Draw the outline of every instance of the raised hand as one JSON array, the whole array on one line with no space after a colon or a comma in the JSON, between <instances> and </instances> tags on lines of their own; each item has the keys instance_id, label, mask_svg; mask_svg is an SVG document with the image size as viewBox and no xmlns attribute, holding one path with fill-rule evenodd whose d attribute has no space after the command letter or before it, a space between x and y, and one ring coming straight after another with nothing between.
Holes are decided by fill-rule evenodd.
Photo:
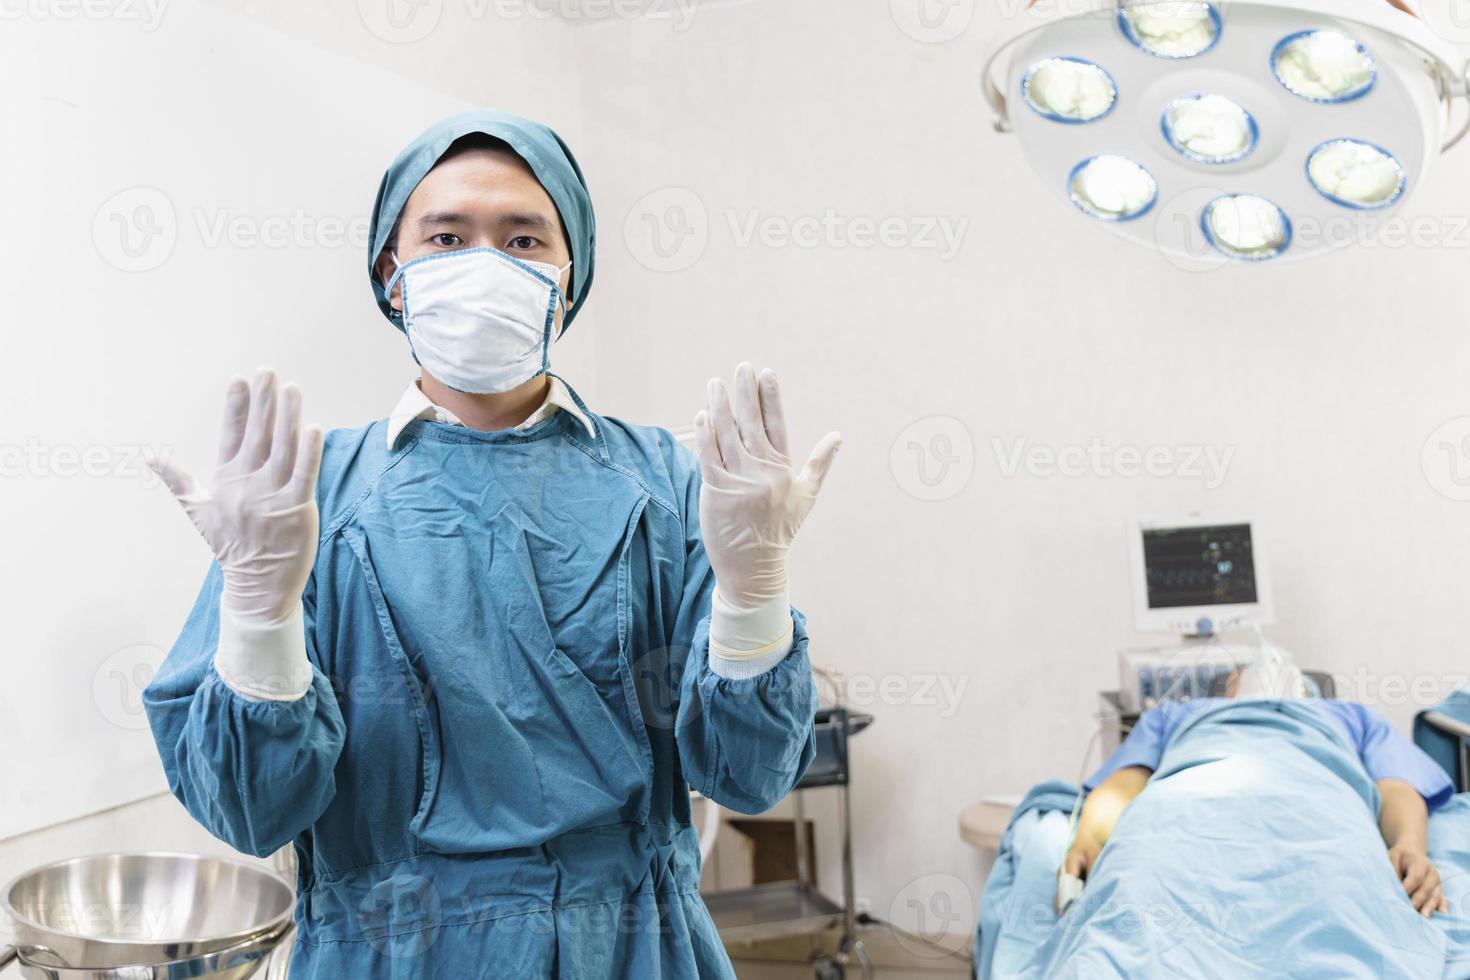
<instances>
[{"instance_id":1,"label":"raised hand","mask_svg":"<svg viewBox=\"0 0 1470 980\"><path fill-rule=\"evenodd\" d=\"M722 598L736 607L753 608L787 594L786 556L799 527L812 508L842 441L838 432L828 433L817 445L799 473L792 468L779 386L774 372L764 369L758 376L749 362L736 367L732 394L721 379L710 379L706 407L695 418L695 438L703 481L700 500L700 520L705 547Z\"/></svg>"},{"instance_id":2,"label":"raised hand","mask_svg":"<svg viewBox=\"0 0 1470 980\"><path fill-rule=\"evenodd\" d=\"M293 383L278 389L275 373L261 370L252 383L234 377L228 387L218 463L212 488L201 488L192 476L167 461L149 460L213 551L223 574L223 606L238 620L261 624L283 621L300 601L315 559L320 526L315 491L323 444L322 431L314 425L301 430L301 393Z\"/></svg>"}]
</instances>

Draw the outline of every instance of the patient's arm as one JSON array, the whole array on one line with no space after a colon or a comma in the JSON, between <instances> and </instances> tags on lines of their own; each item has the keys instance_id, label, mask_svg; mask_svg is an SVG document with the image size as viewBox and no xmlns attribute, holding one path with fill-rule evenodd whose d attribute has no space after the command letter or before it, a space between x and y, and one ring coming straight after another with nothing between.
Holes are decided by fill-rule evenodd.
<instances>
[{"instance_id":1,"label":"patient's arm","mask_svg":"<svg viewBox=\"0 0 1470 980\"><path fill-rule=\"evenodd\" d=\"M1438 872L1427 856L1428 812L1424 799L1412 785L1396 778L1376 781L1382 801L1380 825L1382 835L1389 849L1389 857L1415 909L1427 917L1438 911L1447 911L1448 907Z\"/></svg>"},{"instance_id":2,"label":"patient's arm","mask_svg":"<svg viewBox=\"0 0 1470 980\"><path fill-rule=\"evenodd\" d=\"M1064 860L1063 871L1085 880L1103 846L1122 812L1144 788L1153 771L1143 766L1128 766L1117 770L1088 795L1082 810L1073 843Z\"/></svg>"}]
</instances>

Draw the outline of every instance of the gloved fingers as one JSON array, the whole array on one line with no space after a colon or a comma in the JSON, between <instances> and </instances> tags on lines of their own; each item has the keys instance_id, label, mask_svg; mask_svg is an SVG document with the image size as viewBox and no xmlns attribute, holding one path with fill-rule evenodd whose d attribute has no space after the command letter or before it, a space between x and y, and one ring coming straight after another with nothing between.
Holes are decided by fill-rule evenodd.
<instances>
[{"instance_id":1,"label":"gloved fingers","mask_svg":"<svg viewBox=\"0 0 1470 980\"><path fill-rule=\"evenodd\" d=\"M162 481L176 499L185 504L196 501L201 497L198 485L192 476L170 460L161 459L149 453L145 459L146 464Z\"/></svg>"},{"instance_id":2,"label":"gloved fingers","mask_svg":"<svg viewBox=\"0 0 1470 980\"><path fill-rule=\"evenodd\" d=\"M708 410L701 410L696 415L694 422L694 437L696 453L700 464L703 481L707 484L714 482L723 472L723 465Z\"/></svg>"},{"instance_id":3,"label":"gloved fingers","mask_svg":"<svg viewBox=\"0 0 1470 980\"><path fill-rule=\"evenodd\" d=\"M809 496L815 496L820 490L823 483L842 444L842 438L839 432L830 432L819 441L808 459L796 481Z\"/></svg>"},{"instance_id":4,"label":"gloved fingers","mask_svg":"<svg viewBox=\"0 0 1470 980\"><path fill-rule=\"evenodd\" d=\"M733 402L734 414L738 427L738 435L746 452L757 458L769 458L773 452L767 436L758 393L755 372L750 362L741 362L736 369L733 385Z\"/></svg>"},{"instance_id":5,"label":"gloved fingers","mask_svg":"<svg viewBox=\"0 0 1470 980\"><path fill-rule=\"evenodd\" d=\"M268 369L258 373L252 386L249 415L239 457L242 470L252 472L262 467L269 459L271 438L276 412L276 375Z\"/></svg>"},{"instance_id":6,"label":"gloved fingers","mask_svg":"<svg viewBox=\"0 0 1470 980\"><path fill-rule=\"evenodd\" d=\"M276 416L270 456L267 464L270 486L274 489L284 488L292 477L300 439L301 395L300 388L291 382L282 387L280 394L280 405Z\"/></svg>"},{"instance_id":7,"label":"gloved fingers","mask_svg":"<svg viewBox=\"0 0 1470 980\"><path fill-rule=\"evenodd\" d=\"M251 399L250 384L242 377L236 376L231 378L227 390L224 417L221 430L221 440L217 465L222 466L234 459L242 445L249 413Z\"/></svg>"},{"instance_id":8,"label":"gloved fingers","mask_svg":"<svg viewBox=\"0 0 1470 980\"><path fill-rule=\"evenodd\" d=\"M740 439L724 382L718 378L713 378L708 383L707 392L708 410L717 447L725 470L733 474L739 474L745 452Z\"/></svg>"},{"instance_id":9,"label":"gloved fingers","mask_svg":"<svg viewBox=\"0 0 1470 980\"><path fill-rule=\"evenodd\" d=\"M767 440L772 448L782 457L788 459L790 455L787 430L778 379L774 371L768 368L761 370L758 379L758 388L761 412Z\"/></svg>"},{"instance_id":10,"label":"gloved fingers","mask_svg":"<svg viewBox=\"0 0 1470 980\"><path fill-rule=\"evenodd\" d=\"M314 424L306 427L301 433L294 461L294 469L287 487L287 495L292 501L303 502L314 500L324 445L324 434L320 427Z\"/></svg>"}]
</instances>

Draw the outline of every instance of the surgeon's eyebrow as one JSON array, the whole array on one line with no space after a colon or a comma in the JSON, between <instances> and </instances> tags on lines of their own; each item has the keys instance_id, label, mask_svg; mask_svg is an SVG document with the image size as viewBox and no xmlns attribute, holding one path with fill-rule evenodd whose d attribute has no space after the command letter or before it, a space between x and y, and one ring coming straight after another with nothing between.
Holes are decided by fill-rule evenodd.
<instances>
[{"instance_id":1,"label":"surgeon's eyebrow","mask_svg":"<svg viewBox=\"0 0 1470 980\"><path fill-rule=\"evenodd\" d=\"M525 213L512 213L499 218L497 223L518 228L528 228L546 231L554 230L556 226L549 218L541 214L527 212ZM421 216L418 220L419 227L427 227L439 225L462 225L471 223L470 217L465 214L457 212L430 212Z\"/></svg>"}]
</instances>

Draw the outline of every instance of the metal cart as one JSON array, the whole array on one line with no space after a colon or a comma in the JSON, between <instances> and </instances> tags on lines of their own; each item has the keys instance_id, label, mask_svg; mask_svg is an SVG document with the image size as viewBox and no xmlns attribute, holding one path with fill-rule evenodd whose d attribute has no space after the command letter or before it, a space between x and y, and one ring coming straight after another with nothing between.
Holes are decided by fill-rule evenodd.
<instances>
[{"instance_id":1,"label":"metal cart","mask_svg":"<svg viewBox=\"0 0 1470 980\"><path fill-rule=\"evenodd\" d=\"M817 756L792 793L797 870L796 880L706 894L704 899L724 943L745 942L812 935L811 961L817 980L843 980L848 966L855 958L865 980L873 978L872 964L858 935L853 876L848 740L873 722L872 715L849 712L843 703L840 675L818 668L813 671L838 692L835 706L820 709L814 718ZM813 879L804 819L803 792L828 786L838 790L844 892L840 905L816 889ZM841 936L835 957L826 954L821 943L822 932L840 926Z\"/></svg>"}]
</instances>

